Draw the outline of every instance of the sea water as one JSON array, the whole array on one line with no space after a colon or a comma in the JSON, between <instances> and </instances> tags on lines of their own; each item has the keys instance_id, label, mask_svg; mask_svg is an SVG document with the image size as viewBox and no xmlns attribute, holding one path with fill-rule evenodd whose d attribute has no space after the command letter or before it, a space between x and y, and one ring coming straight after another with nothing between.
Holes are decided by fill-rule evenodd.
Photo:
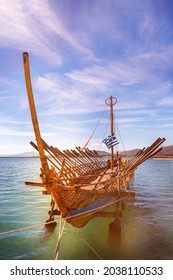
<instances>
[{"instance_id":1,"label":"sea water","mask_svg":"<svg viewBox=\"0 0 173 280\"><path fill-rule=\"evenodd\" d=\"M60 246L59 255L59 259L67 259L65 260L80 259L126 259L151 259L155 260L162 259L173 259L173 161L169 160L156 160L150 159L142 165L136 170L132 189L136 192L136 198L125 198L125 209L122 216L121 223L121 232L116 230L116 221L112 218L94 218L84 227L80 229L75 229L70 225L66 223ZM8 233L0 237L0 259L5 260L48 260L54 259L54 252L58 236L59 222L56 216L57 226L48 228L44 226L44 222L48 219L48 211L50 207L50 196L42 195L42 188L36 187L25 186L24 181L39 181L39 170L40 166L39 159L35 158L0 158L0 232L7 232L24 228L25 230ZM116 205L112 205L108 211L114 211ZM32 228L27 227L40 224L40 226Z\"/></svg>"}]
</instances>

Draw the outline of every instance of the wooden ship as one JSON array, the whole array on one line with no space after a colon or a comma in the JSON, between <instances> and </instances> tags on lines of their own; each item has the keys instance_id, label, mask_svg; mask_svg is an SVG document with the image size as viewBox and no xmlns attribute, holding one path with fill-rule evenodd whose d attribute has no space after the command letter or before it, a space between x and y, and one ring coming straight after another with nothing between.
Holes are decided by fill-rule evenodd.
<instances>
[{"instance_id":1,"label":"wooden ship","mask_svg":"<svg viewBox=\"0 0 173 280\"><path fill-rule=\"evenodd\" d=\"M114 152L114 145L116 144L114 126L113 107L117 100L111 96L106 100L106 104L110 107L110 135L105 141L109 146L111 153L110 160L107 160L97 152L87 148L83 149L77 147L71 150L65 150L61 151L57 148L49 145L42 139L39 127L32 89L30 74L29 61L28 53L23 53L24 70L25 74L26 86L31 116L36 139L36 143L31 142L31 144L39 153L41 165L40 183L36 182L26 182L25 185L36 186L43 188L43 194L47 194L51 195L51 208L49 211L49 221L53 220L55 215L59 215L74 227L82 227L94 217L120 217L120 207L123 209L120 202L126 197L130 197L136 195L129 188L133 178L136 168L150 157L152 157L162 149L160 146L165 140L165 138L159 138L150 146L141 150L134 156L129 159L123 160L119 154ZM105 210L107 206L115 202L118 206L118 210L110 212Z\"/></svg>"}]
</instances>

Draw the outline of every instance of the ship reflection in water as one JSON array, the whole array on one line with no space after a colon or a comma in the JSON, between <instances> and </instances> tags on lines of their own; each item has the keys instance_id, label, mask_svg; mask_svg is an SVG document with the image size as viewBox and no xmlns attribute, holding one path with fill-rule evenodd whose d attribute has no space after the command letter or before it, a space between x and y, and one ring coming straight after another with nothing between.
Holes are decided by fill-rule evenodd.
<instances>
[{"instance_id":1,"label":"ship reflection in water","mask_svg":"<svg viewBox=\"0 0 173 280\"><path fill-rule=\"evenodd\" d=\"M121 249L122 240L121 237L121 219L123 214L122 214L125 209L125 204L123 200L122 202L118 202L115 207L116 207L116 211L114 212L116 213L115 218L109 225L109 231L108 240L111 247L115 247Z\"/></svg>"},{"instance_id":2,"label":"ship reflection in water","mask_svg":"<svg viewBox=\"0 0 173 280\"><path fill-rule=\"evenodd\" d=\"M121 247L121 220L119 218L115 218L114 221L109 224L109 231L108 240L111 247L115 247L120 249Z\"/></svg>"}]
</instances>

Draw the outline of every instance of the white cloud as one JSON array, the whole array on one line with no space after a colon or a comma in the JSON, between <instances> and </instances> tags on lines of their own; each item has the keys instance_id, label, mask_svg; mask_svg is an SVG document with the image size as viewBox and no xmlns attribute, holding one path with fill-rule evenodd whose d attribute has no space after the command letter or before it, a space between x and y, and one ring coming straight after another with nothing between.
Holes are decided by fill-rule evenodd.
<instances>
[{"instance_id":1,"label":"white cloud","mask_svg":"<svg viewBox=\"0 0 173 280\"><path fill-rule=\"evenodd\" d=\"M169 124L163 124L162 127L173 127L173 123Z\"/></svg>"},{"instance_id":2,"label":"white cloud","mask_svg":"<svg viewBox=\"0 0 173 280\"><path fill-rule=\"evenodd\" d=\"M6 100L14 98L14 97L3 93L3 95L0 91L0 100Z\"/></svg>"},{"instance_id":3,"label":"white cloud","mask_svg":"<svg viewBox=\"0 0 173 280\"><path fill-rule=\"evenodd\" d=\"M61 126L57 128L59 129L58 130L70 132L79 133L85 133L86 131L87 130L82 127L68 126Z\"/></svg>"},{"instance_id":4,"label":"white cloud","mask_svg":"<svg viewBox=\"0 0 173 280\"><path fill-rule=\"evenodd\" d=\"M164 117L158 118L158 121L173 121L173 116L169 117Z\"/></svg>"},{"instance_id":5,"label":"white cloud","mask_svg":"<svg viewBox=\"0 0 173 280\"><path fill-rule=\"evenodd\" d=\"M8 124L17 125L30 125L31 122L27 121L13 120L9 118L3 117L1 115L0 123L4 124L4 123Z\"/></svg>"},{"instance_id":6,"label":"white cloud","mask_svg":"<svg viewBox=\"0 0 173 280\"><path fill-rule=\"evenodd\" d=\"M1 107L4 116L12 116L7 118L2 116L0 120L1 127L0 131L1 135L7 135L6 139L13 139L8 136L19 136L20 141L25 140L22 136L32 136L31 125L27 118L23 118L24 109L29 108L20 78L22 65L18 65L17 70L13 68L19 58L17 50L27 51L33 54L31 64L32 74L34 78L33 85L35 99L41 126L48 136L53 135L48 132L61 130L62 139L68 135L68 130L85 134L85 130L97 123L99 112L105 109L105 99L111 95L117 97L118 101L115 107L115 115L120 126L139 129L139 125L147 131L146 121L151 120L151 130L153 129L152 124L159 120L165 114L165 121L161 122L165 124L172 112L168 112L168 107L171 108L173 104L172 93L173 86L171 81L173 62L172 23L165 25L165 17L162 17L161 4L155 10L155 3L148 0L142 2L133 0L123 1L98 1L64 1L32 0L28 1L16 0L0 0L0 49L6 52L1 52L4 64L1 68L0 81L0 100L5 106ZM43 64L35 64L40 60L34 60L38 56L45 60ZM20 82L16 84L9 78L5 78L11 76ZM59 140L56 133L52 138L55 142ZM71 133L73 142L75 137L76 133ZM5 56L10 48L10 57ZM101 123L107 123L106 117ZM127 135L131 129L125 129ZM12 100L5 100L13 97L17 98ZM53 116L62 115L57 117L58 121ZM16 119L11 118L16 115ZM40 73L39 77L35 76ZM14 61L10 58L14 57Z\"/></svg>"},{"instance_id":7,"label":"white cloud","mask_svg":"<svg viewBox=\"0 0 173 280\"><path fill-rule=\"evenodd\" d=\"M32 137L34 136L34 132L32 131L18 131L11 128L7 127L0 126L0 135L11 136L19 136L23 137L28 136L32 136ZM51 136L55 134L53 133L44 133L43 131L42 136Z\"/></svg>"},{"instance_id":8,"label":"white cloud","mask_svg":"<svg viewBox=\"0 0 173 280\"><path fill-rule=\"evenodd\" d=\"M40 92L39 95L42 94L42 98L38 97L38 103L41 98L41 102L44 102L47 107L40 115L45 115L72 114L77 113L77 114L81 113L96 112L103 109L104 105L104 97L100 104L100 94L96 95L93 91L94 87L90 85L83 84L70 79L63 75L53 74L50 73L38 78L35 83L36 88Z\"/></svg>"},{"instance_id":9,"label":"white cloud","mask_svg":"<svg viewBox=\"0 0 173 280\"><path fill-rule=\"evenodd\" d=\"M0 75L0 85L6 85L4 86L11 85L15 85L15 81L12 80L5 76ZM8 91L2 91L1 89L0 94L2 92L6 93Z\"/></svg>"},{"instance_id":10,"label":"white cloud","mask_svg":"<svg viewBox=\"0 0 173 280\"><path fill-rule=\"evenodd\" d=\"M124 64L116 63L117 62L110 63L110 62L105 65L94 65L89 68L85 68L79 71L75 70L61 75L54 73L49 73L39 77L35 80L35 85L38 91L45 95L43 98L39 98L40 102L45 102L48 106L48 103L52 107L43 113L49 115L58 114L84 113L91 112L96 112L102 110L105 106L104 102L105 98L106 98L112 94L112 91L117 85L119 90L121 86L117 83L123 84L128 83L136 83L136 71L129 67ZM133 100L130 103L132 108L136 107L141 107L140 103ZM122 98L118 108L129 107L129 99L127 104L123 103L123 98ZM118 93L119 96L122 93Z\"/></svg>"},{"instance_id":11,"label":"white cloud","mask_svg":"<svg viewBox=\"0 0 173 280\"><path fill-rule=\"evenodd\" d=\"M169 106L167 107L173 107L173 97L171 96L166 96L162 98L157 102L158 107L159 106L167 106L165 107Z\"/></svg>"},{"instance_id":12,"label":"white cloud","mask_svg":"<svg viewBox=\"0 0 173 280\"><path fill-rule=\"evenodd\" d=\"M49 1L43 0L36 0L38 1L30 0L29 2L20 0L10 1L12 0L5 0L7 1L0 0L0 23L1 27L4 26L0 30L0 46L13 48L21 50L26 50L35 54L42 57L48 61L54 64L60 64L62 61L62 55L60 50L62 46L62 41L68 46L79 52L87 57L93 58L94 57L91 51L87 47L83 46L79 40L75 38L74 34L69 31L65 26L62 21L58 12L58 4L56 14L52 8ZM59 42L59 47L57 50L57 42Z\"/></svg>"},{"instance_id":13,"label":"white cloud","mask_svg":"<svg viewBox=\"0 0 173 280\"><path fill-rule=\"evenodd\" d=\"M130 108L123 110L122 111L118 113L122 116L124 116L129 115L127 116L135 115L146 116L146 115L150 116L154 116L157 115L157 110L156 108L152 109L148 108L142 109L144 108L140 109L136 109L128 110Z\"/></svg>"},{"instance_id":14,"label":"white cloud","mask_svg":"<svg viewBox=\"0 0 173 280\"><path fill-rule=\"evenodd\" d=\"M101 65L93 65L92 67L83 69L82 71L75 71L75 70L69 73L66 73L66 76L73 80L77 81L81 83L95 85L97 89L98 87L101 89L106 90L106 87L111 85L113 81L114 82L117 81L124 85L134 84L138 83L138 77L139 75L136 68L127 64L126 61L121 61L121 62L117 60L118 61L102 61Z\"/></svg>"},{"instance_id":15,"label":"white cloud","mask_svg":"<svg viewBox=\"0 0 173 280\"><path fill-rule=\"evenodd\" d=\"M143 120L144 119L140 117L136 117L134 118L127 118L117 119L117 123L121 123L119 124L124 123L133 123L136 122L134 123L138 122L142 122Z\"/></svg>"},{"instance_id":16,"label":"white cloud","mask_svg":"<svg viewBox=\"0 0 173 280\"><path fill-rule=\"evenodd\" d=\"M115 95L118 99L118 103L115 108L122 109L146 108L151 104L156 103L163 95L172 89L172 84L168 81L158 81L157 85L152 80L151 76L154 75L157 80L157 73L152 73L150 77L150 70L147 76L142 74L148 70L142 64L140 60L136 64L136 57L133 66L133 63L128 64L128 60L120 62L119 61L115 61L104 63L104 61L98 65L94 65L90 67L87 67L81 70L74 70L63 74L51 73L46 74L37 78L35 82L35 86L38 91L44 95L38 98L38 102L42 102L46 104L47 108L43 114L48 115L83 113L97 112L103 110L104 106L104 100L111 95Z\"/></svg>"}]
</instances>

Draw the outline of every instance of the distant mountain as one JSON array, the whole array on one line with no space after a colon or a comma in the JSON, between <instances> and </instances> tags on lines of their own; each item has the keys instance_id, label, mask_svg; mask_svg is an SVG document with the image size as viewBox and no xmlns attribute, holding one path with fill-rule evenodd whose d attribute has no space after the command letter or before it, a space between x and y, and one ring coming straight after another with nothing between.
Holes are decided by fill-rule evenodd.
<instances>
[{"instance_id":1,"label":"distant mountain","mask_svg":"<svg viewBox=\"0 0 173 280\"><path fill-rule=\"evenodd\" d=\"M171 146L163 146L161 151L153 157L156 157L154 158L163 157L173 157L173 145L169 145ZM39 154L36 152L24 152L24 153L9 155L0 155L0 157L13 157L20 158L20 157L24 158L39 157ZM135 155L140 149L133 149L131 150L127 150L126 153L122 152L120 152L122 156L130 156L130 157ZM96 150L97 153L103 156L108 156L111 154L108 152L104 151L100 151Z\"/></svg>"},{"instance_id":2,"label":"distant mountain","mask_svg":"<svg viewBox=\"0 0 173 280\"><path fill-rule=\"evenodd\" d=\"M28 158L35 157L39 157L39 154L36 152L26 152L18 154L14 154L8 155L10 154L2 155L1 153L0 157L3 158L1 157L5 158L3 157L8 158ZM105 156L110 155L110 153L103 151L95 151L100 155ZM49 155L48 156L49 158Z\"/></svg>"},{"instance_id":3,"label":"distant mountain","mask_svg":"<svg viewBox=\"0 0 173 280\"><path fill-rule=\"evenodd\" d=\"M154 156L154 158L163 157L173 157L173 145L169 145L171 146L163 146L161 151ZM126 151L126 153L128 156L132 156L136 154L140 149L134 149ZM124 152L121 153L124 154Z\"/></svg>"},{"instance_id":4,"label":"distant mountain","mask_svg":"<svg viewBox=\"0 0 173 280\"><path fill-rule=\"evenodd\" d=\"M132 156L136 154L140 149L131 149L133 150L128 150L125 152L121 152L121 154L126 154L130 156Z\"/></svg>"},{"instance_id":5,"label":"distant mountain","mask_svg":"<svg viewBox=\"0 0 173 280\"><path fill-rule=\"evenodd\" d=\"M97 150L95 151L101 156L109 156L110 154L110 152L103 151Z\"/></svg>"},{"instance_id":6,"label":"distant mountain","mask_svg":"<svg viewBox=\"0 0 173 280\"><path fill-rule=\"evenodd\" d=\"M173 157L173 145L168 146L162 147L162 149L158 154L157 153L155 157L161 156L162 157L166 156L171 157Z\"/></svg>"},{"instance_id":7,"label":"distant mountain","mask_svg":"<svg viewBox=\"0 0 173 280\"><path fill-rule=\"evenodd\" d=\"M25 158L30 157L38 157L39 156L38 153L34 152L24 152L24 153L9 155L0 155L0 157L13 157L17 158L20 157L24 158L27 157Z\"/></svg>"}]
</instances>

